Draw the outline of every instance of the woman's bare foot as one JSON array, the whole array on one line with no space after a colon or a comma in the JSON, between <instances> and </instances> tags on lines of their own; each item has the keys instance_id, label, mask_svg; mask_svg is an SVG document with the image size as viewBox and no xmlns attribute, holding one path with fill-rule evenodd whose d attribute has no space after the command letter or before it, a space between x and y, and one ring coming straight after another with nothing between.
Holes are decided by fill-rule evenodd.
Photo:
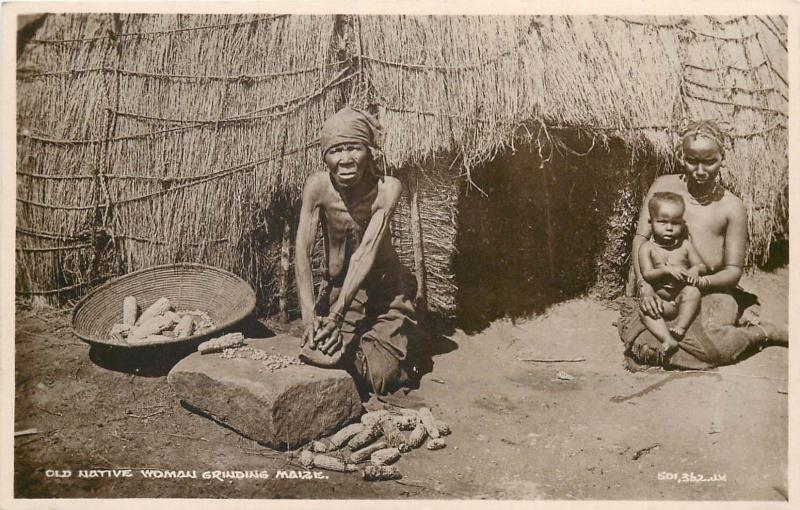
<instances>
[{"instance_id":1,"label":"woman's bare foot","mask_svg":"<svg viewBox=\"0 0 800 510\"><path fill-rule=\"evenodd\" d=\"M768 341L780 345L788 347L789 337L788 327L784 324L778 324L762 319L760 319L758 323L747 327L756 328L760 328L765 334L767 336L766 341Z\"/></svg>"},{"instance_id":2,"label":"woman's bare foot","mask_svg":"<svg viewBox=\"0 0 800 510\"><path fill-rule=\"evenodd\" d=\"M674 339L670 339L664 341L661 345L662 351L664 355L668 356L678 350L678 342Z\"/></svg>"}]
</instances>

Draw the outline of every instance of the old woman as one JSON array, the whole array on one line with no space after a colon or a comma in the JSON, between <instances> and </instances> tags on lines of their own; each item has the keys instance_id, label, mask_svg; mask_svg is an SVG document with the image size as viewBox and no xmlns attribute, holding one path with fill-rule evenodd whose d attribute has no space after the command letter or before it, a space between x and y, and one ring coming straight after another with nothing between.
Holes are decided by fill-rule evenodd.
<instances>
[{"instance_id":1,"label":"old woman","mask_svg":"<svg viewBox=\"0 0 800 510\"><path fill-rule=\"evenodd\" d=\"M327 169L310 175L305 184L296 241L296 278L299 302L305 329L300 356L305 362L319 366L347 368L364 388L381 395L411 383L417 371L408 358L415 338L416 322L414 303L416 283L412 275L401 263L391 242L390 221L402 191L400 180L379 174L374 163L378 125L374 118L367 113L347 107L330 117L324 124L320 134L321 155ZM327 262L326 286L315 303L311 266L311 259L316 231L321 221Z\"/></svg>"}]
</instances>

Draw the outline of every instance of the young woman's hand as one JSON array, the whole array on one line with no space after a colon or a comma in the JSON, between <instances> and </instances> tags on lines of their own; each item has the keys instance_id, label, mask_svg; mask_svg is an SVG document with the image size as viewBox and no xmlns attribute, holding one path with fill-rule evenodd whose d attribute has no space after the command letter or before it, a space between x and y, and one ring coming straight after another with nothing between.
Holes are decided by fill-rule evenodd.
<instances>
[{"instance_id":1,"label":"young woman's hand","mask_svg":"<svg viewBox=\"0 0 800 510\"><path fill-rule=\"evenodd\" d=\"M700 278L699 274L700 270L694 267L687 270L686 283L693 286L697 286Z\"/></svg>"},{"instance_id":2,"label":"young woman's hand","mask_svg":"<svg viewBox=\"0 0 800 510\"><path fill-rule=\"evenodd\" d=\"M639 281L639 289L638 293L639 297L639 306L642 313L654 319L660 318L664 311L663 301L654 291L653 287L643 280Z\"/></svg>"}]
</instances>

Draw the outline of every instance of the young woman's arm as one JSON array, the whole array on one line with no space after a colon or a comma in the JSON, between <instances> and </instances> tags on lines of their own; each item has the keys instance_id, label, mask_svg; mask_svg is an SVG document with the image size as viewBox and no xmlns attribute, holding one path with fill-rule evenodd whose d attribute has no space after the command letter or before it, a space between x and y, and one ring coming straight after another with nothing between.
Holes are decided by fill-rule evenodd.
<instances>
[{"instance_id":1,"label":"young woman's arm","mask_svg":"<svg viewBox=\"0 0 800 510\"><path fill-rule=\"evenodd\" d=\"M737 199L732 203L728 213L724 244L723 267L714 273L702 277L698 286L702 291L726 291L735 288L738 284L741 278L745 261L747 241L747 214L744 205Z\"/></svg>"}]
</instances>

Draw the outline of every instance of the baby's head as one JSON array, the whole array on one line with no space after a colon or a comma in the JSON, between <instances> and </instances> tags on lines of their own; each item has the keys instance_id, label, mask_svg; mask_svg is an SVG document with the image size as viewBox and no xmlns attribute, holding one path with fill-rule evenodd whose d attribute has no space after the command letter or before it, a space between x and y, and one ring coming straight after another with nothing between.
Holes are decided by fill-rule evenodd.
<instances>
[{"instance_id":1,"label":"baby's head","mask_svg":"<svg viewBox=\"0 0 800 510\"><path fill-rule=\"evenodd\" d=\"M681 195L671 192L658 192L653 194L648 203L648 208L653 235L654 239L658 242L664 244L671 244L676 242L684 236L685 224L683 217L685 209L685 204Z\"/></svg>"}]
</instances>

